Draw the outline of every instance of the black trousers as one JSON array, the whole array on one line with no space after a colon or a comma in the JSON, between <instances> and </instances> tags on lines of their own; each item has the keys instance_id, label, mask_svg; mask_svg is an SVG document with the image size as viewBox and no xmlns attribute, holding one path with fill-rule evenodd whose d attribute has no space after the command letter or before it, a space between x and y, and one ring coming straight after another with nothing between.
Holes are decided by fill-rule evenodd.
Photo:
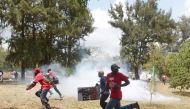
<instances>
[{"instance_id":1,"label":"black trousers","mask_svg":"<svg viewBox=\"0 0 190 109\"><path fill-rule=\"evenodd\" d=\"M102 109L106 109L105 108L107 104L107 102L106 101L109 96L109 92L105 92L101 95L100 100L100 107L101 105Z\"/></svg>"}]
</instances>

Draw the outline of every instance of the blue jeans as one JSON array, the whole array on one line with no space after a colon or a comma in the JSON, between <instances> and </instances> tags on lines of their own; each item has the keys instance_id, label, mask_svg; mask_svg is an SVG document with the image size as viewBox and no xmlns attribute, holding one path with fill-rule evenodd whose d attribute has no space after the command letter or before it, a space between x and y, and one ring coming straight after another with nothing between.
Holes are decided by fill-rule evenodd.
<instances>
[{"instance_id":1,"label":"blue jeans","mask_svg":"<svg viewBox=\"0 0 190 109\"><path fill-rule=\"evenodd\" d=\"M42 90L41 89L39 90L35 93L36 95L36 96L40 97L42 104L43 105L47 108L45 109L50 109L50 105L48 103L49 100L48 99L46 96L49 90L50 89Z\"/></svg>"},{"instance_id":2,"label":"blue jeans","mask_svg":"<svg viewBox=\"0 0 190 109\"><path fill-rule=\"evenodd\" d=\"M62 95L58 89L56 85L53 85L54 90L58 93L61 98L62 96Z\"/></svg>"},{"instance_id":3,"label":"blue jeans","mask_svg":"<svg viewBox=\"0 0 190 109\"><path fill-rule=\"evenodd\" d=\"M115 108L116 109L133 109L133 108L132 104L126 105L121 107L120 102L121 99L118 99L110 98L110 100L108 104L107 104L105 109L111 109Z\"/></svg>"}]
</instances>

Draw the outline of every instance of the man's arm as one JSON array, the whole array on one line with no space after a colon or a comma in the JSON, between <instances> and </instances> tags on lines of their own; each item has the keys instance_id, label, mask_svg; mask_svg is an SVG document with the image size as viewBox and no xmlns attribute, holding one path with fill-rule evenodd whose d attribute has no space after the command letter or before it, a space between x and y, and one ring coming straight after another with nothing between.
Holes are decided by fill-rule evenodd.
<instances>
[{"instance_id":1,"label":"man's arm","mask_svg":"<svg viewBox=\"0 0 190 109\"><path fill-rule=\"evenodd\" d=\"M106 91L110 89L109 86L106 85L105 89L100 92L100 94L102 94Z\"/></svg>"},{"instance_id":2,"label":"man's arm","mask_svg":"<svg viewBox=\"0 0 190 109\"><path fill-rule=\"evenodd\" d=\"M123 84L121 84L121 88L122 87L126 86L130 84L130 81L129 80L125 80Z\"/></svg>"},{"instance_id":3,"label":"man's arm","mask_svg":"<svg viewBox=\"0 0 190 109\"><path fill-rule=\"evenodd\" d=\"M37 82L33 81L31 84L27 85L26 90L30 90L31 89L35 86Z\"/></svg>"},{"instance_id":4,"label":"man's arm","mask_svg":"<svg viewBox=\"0 0 190 109\"><path fill-rule=\"evenodd\" d=\"M123 85L122 83L120 87L122 87L126 86L130 84L130 80L129 82L128 77L121 73L120 77L121 75L121 80L124 81Z\"/></svg>"}]
</instances>

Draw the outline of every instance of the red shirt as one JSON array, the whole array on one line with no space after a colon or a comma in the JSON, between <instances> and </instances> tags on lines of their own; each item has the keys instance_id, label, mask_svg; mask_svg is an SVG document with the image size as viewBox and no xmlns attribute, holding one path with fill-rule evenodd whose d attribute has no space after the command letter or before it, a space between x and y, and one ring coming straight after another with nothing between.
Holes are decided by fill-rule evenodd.
<instances>
[{"instance_id":1,"label":"red shirt","mask_svg":"<svg viewBox=\"0 0 190 109\"><path fill-rule=\"evenodd\" d=\"M52 86L50 82L49 81L45 81L44 78L44 77L43 73L39 73L35 76L34 81L35 82L39 82L41 85L41 89L43 90L50 89Z\"/></svg>"},{"instance_id":2,"label":"red shirt","mask_svg":"<svg viewBox=\"0 0 190 109\"><path fill-rule=\"evenodd\" d=\"M111 90L111 93L110 98L116 98L121 99L122 97L121 86L120 88L122 81L128 81L128 77L119 72L114 75L111 73L107 74L106 83L107 87L108 85ZM118 86L120 87L117 87Z\"/></svg>"},{"instance_id":3,"label":"red shirt","mask_svg":"<svg viewBox=\"0 0 190 109\"><path fill-rule=\"evenodd\" d=\"M55 73L52 71L50 71L50 75L51 77L55 77Z\"/></svg>"}]
</instances>

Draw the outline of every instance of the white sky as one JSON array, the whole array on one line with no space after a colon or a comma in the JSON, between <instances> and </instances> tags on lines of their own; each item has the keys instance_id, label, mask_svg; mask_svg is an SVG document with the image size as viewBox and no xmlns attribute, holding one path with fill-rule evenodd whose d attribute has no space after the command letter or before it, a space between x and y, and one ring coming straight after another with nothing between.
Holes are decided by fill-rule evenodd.
<instances>
[{"instance_id":1,"label":"white sky","mask_svg":"<svg viewBox=\"0 0 190 109\"><path fill-rule=\"evenodd\" d=\"M120 47L119 42L120 44L121 31L110 26L110 24L108 24L109 18L110 20L108 13L108 9L110 9L110 5L114 3L118 3L120 2L124 4L127 1L125 0L90 0L89 4L88 5L89 9L90 9L95 20L94 25L96 28L94 32L89 35L91 37L87 37L85 44L86 46L101 47L104 51L109 53L111 55L119 55L119 49ZM172 10L172 17L177 20L179 19L179 17L183 15L190 16L190 0L158 0L158 4L159 8L169 11L171 8ZM10 37L10 31L8 28L4 33L6 37ZM133 3L136 1L134 0L128 0L129 3ZM4 44L5 47L5 49L7 45Z\"/></svg>"},{"instance_id":2,"label":"white sky","mask_svg":"<svg viewBox=\"0 0 190 109\"><path fill-rule=\"evenodd\" d=\"M124 4L127 1L125 0L90 0L89 5L88 4L89 8L90 9L95 20L94 25L96 27L95 31L86 38L85 46L89 47L93 46L98 47L100 47L106 52L113 56L118 55L119 55L120 47L120 45L121 31L110 26L110 24L108 24L109 18L110 20L108 13L108 9L110 9L110 5L114 3L118 3L120 2ZM172 18L176 19L174 20L179 20L180 16L184 15L189 16L190 16L190 0L158 0L158 7L162 9L167 11L168 12L171 8L172 10ZM136 1L134 0L128 0L129 3L133 3Z\"/></svg>"}]
</instances>

